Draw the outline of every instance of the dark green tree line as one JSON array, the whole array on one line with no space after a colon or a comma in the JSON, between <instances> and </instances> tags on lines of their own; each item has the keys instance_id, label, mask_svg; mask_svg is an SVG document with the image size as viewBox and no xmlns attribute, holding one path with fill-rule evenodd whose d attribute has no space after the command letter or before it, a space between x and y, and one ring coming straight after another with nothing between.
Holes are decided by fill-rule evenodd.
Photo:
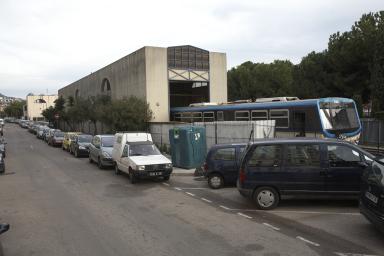
<instances>
[{"instance_id":1,"label":"dark green tree line","mask_svg":"<svg viewBox=\"0 0 384 256\"><path fill-rule=\"evenodd\" d=\"M335 97L346 97L355 99L359 106L371 102L375 111L384 110L384 10L376 13L365 14L352 26L350 30L342 33L338 32L330 36L327 49L321 52L312 52L303 58L299 64L294 65L288 61L275 61L269 64L246 62L228 72L228 94L230 100L264 97L295 96L302 98Z\"/></svg>"}]
</instances>

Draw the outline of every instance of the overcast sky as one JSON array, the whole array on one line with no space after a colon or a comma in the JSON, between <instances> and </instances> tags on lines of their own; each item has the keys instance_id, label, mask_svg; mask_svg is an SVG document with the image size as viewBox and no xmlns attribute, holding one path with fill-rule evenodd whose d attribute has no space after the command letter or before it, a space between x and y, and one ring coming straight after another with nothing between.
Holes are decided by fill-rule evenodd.
<instances>
[{"instance_id":1,"label":"overcast sky","mask_svg":"<svg viewBox=\"0 0 384 256\"><path fill-rule=\"evenodd\" d=\"M208 50L227 53L228 69L249 60L255 62L270 62L276 59L287 59L297 64L309 51L321 51L326 48L329 36L335 32L348 30L365 13L384 10L384 0L212 0L160 0L148 1L110 0L106 1L90 0L0 0L0 92L8 96L24 97L30 92L36 94L45 93L54 94L60 88L144 46L159 46L163 47L188 44Z\"/></svg>"}]
</instances>

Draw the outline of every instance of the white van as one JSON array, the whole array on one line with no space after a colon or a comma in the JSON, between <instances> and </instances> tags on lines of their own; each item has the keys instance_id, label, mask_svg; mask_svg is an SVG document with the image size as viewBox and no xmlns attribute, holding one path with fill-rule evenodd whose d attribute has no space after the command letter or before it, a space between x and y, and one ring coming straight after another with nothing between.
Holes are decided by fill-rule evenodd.
<instances>
[{"instance_id":1,"label":"white van","mask_svg":"<svg viewBox=\"0 0 384 256\"><path fill-rule=\"evenodd\" d=\"M115 163L115 173L120 175L120 172L124 172L128 174L132 184L136 183L138 179L149 177L163 177L165 181L169 179L172 172L172 163L169 159L162 155L155 145L153 143L151 134L147 133L116 133L112 153L112 157Z\"/></svg>"}]
</instances>

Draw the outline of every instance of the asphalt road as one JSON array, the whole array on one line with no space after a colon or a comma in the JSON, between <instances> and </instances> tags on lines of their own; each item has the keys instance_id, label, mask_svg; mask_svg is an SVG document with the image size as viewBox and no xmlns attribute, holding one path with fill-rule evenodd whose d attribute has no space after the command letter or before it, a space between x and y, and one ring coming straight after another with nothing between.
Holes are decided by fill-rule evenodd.
<instances>
[{"instance_id":1,"label":"asphalt road","mask_svg":"<svg viewBox=\"0 0 384 256\"><path fill-rule=\"evenodd\" d=\"M9 255L172 255L263 255L267 256L288 255L352 255L363 254L382 255L384 248L383 238L360 216L354 203L343 203L341 208L336 204L319 206L315 209L307 202L290 204L286 204L274 211L268 212L256 211L252 204L238 195L233 187L215 191L207 189L205 181L187 177L173 176L169 182L157 181L143 181L133 186L125 175L115 176L112 170L100 170L85 158L77 159L58 148L52 148L29 133L15 125L6 125L5 134L7 142L6 175L0 176L0 222L9 222L12 229L0 237L0 254ZM354 214L330 214L323 211ZM346 230L340 231L343 226Z\"/></svg>"}]
</instances>

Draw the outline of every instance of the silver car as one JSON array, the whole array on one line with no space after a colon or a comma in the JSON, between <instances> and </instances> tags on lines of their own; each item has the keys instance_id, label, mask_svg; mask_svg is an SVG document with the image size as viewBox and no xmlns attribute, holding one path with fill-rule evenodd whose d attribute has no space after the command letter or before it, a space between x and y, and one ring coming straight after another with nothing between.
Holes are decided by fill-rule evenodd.
<instances>
[{"instance_id":1,"label":"silver car","mask_svg":"<svg viewBox=\"0 0 384 256\"><path fill-rule=\"evenodd\" d=\"M112 158L112 152L114 141L114 135L95 135L93 138L91 143L89 147L89 162L96 162L99 168L102 169L106 167L112 167L114 166L114 162Z\"/></svg>"}]
</instances>

